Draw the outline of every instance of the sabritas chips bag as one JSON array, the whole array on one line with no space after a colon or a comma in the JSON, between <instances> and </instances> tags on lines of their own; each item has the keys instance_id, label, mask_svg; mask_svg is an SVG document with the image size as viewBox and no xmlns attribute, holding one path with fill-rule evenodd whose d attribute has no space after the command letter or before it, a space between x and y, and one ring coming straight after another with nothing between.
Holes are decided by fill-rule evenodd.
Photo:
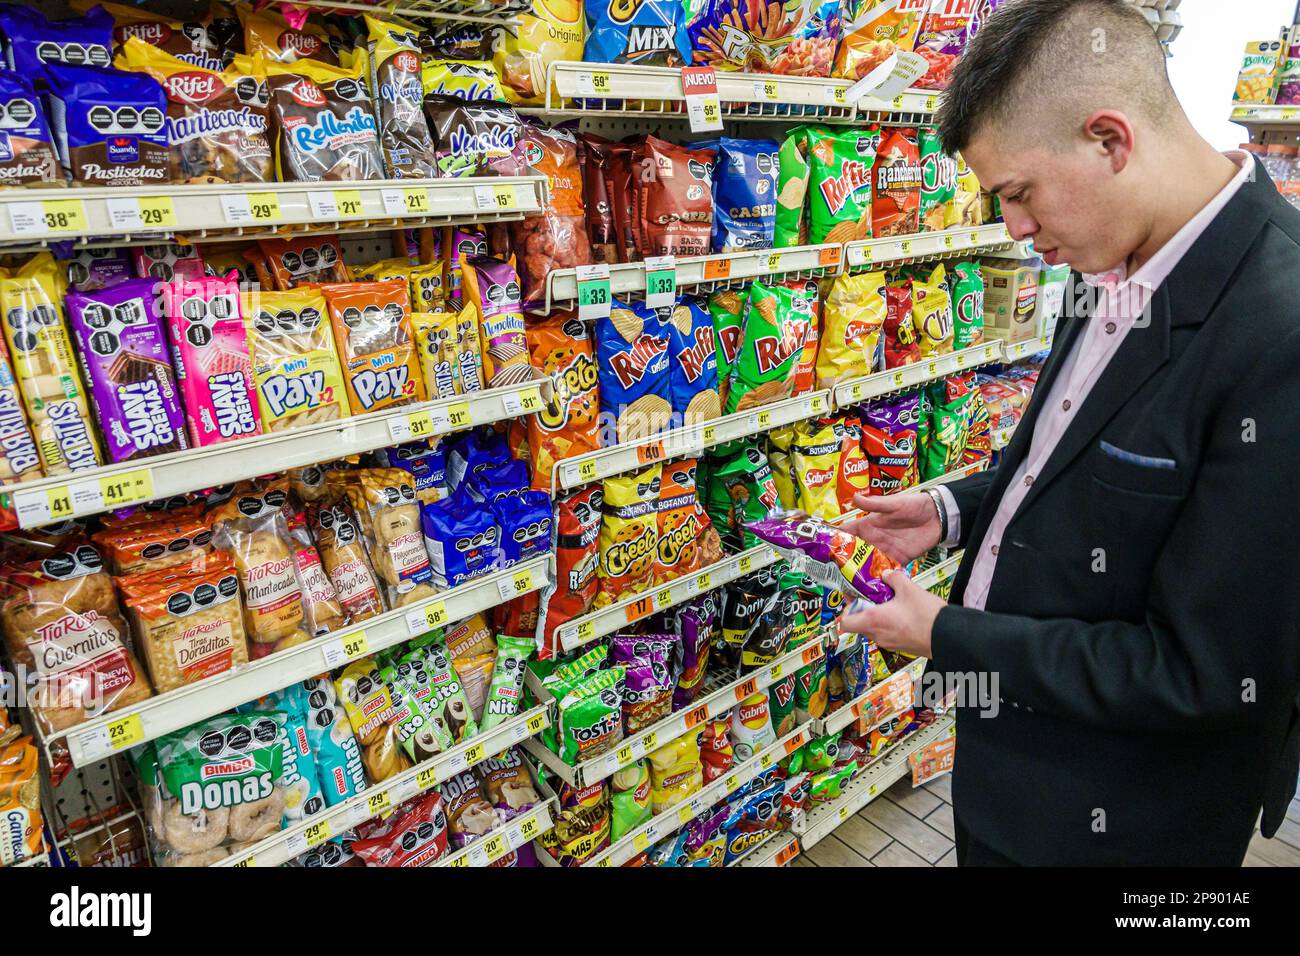
<instances>
[{"instance_id":1,"label":"sabritas chips bag","mask_svg":"<svg viewBox=\"0 0 1300 956\"><path fill-rule=\"evenodd\" d=\"M885 275L882 271L856 275L843 275L835 279L826 300L816 368L818 388L828 388L837 383L872 374L881 331L886 317Z\"/></svg>"},{"instance_id":2,"label":"sabritas chips bag","mask_svg":"<svg viewBox=\"0 0 1300 956\"><path fill-rule=\"evenodd\" d=\"M920 17L926 8L928 0L851 0L843 10L843 36L835 58L833 76L853 80L861 79L883 64L895 51L905 52L913 50Z\"/></svg>"},{"instance_id":3,"label":"sabritas chips bag","mask_svg":"<svg viewBox=\"0 0 1300 956\"><path fill-rule=\"evenodd\" d=\"M802 423L797 431L791 454L791 473L796 478L799 509L830 521L841 514L837 489L842 448L841 434L831 423Z\"/></svg>"},{"instance_id":4,"label":"sabritas chips bag","mask_svg":"<svg viewBox=\"0 0 1300 956\"><path fill-rule=\"evenodd\" d=\"M583 60L584 37L583 6L579 0L533 0L530 11L517 16L517 26L498 30L493 45L493 62L500 77L507 101L523 105L538 106L544 103L547 66L554 61Z\"/></svg>"},{"instance_id":5,"label":"sabritas chips bag","mask_svg":"<svg viewBox=\"0 0 1300 956\"><path fill-rule=\"evenodd\" d=\"M881 139L880 130L848 129L832 134L819 131L810 133L809 164L812 187L809 192L810 219L809 242L815 244L848 242L872 237L873 168Z\"/></svg>"},{"instance_id":6,"label":"sabritas chips bag","mask_svg":"<svg viewBox=\"0 0 1300 956\"><path fill-rule=\"evenodd\" d=\"M811 319L811 302L802 292L783 286L770 287L755 281L747 298L741 349L733 367L726 408L728 414L792 396L794 370L801 359Z\"/></svg>"},{"instance_id":7,"label":"sabritas chips bag","mask_svg":"<svg viewBox=\"0 0 1300 956\"><path fill-rule=\"evenodd\" d=\"M415 340L411 325L408 284L398 279L381 282L340 283L322 286L347 383L349 402L354 412L359 414L428 399L416 352Z\"/></svg>"}]
</instances>

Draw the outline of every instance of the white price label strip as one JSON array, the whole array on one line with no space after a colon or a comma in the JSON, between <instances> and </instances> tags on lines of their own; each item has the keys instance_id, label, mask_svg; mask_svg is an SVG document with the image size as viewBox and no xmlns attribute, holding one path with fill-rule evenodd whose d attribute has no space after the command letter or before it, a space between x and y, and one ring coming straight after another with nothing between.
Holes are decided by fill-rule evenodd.
<instances>
[{"instance_id":1,"label":"white price label strip","mask_svg":"<svg viewBox=\"0 0 1300 956\"><path fill-rule=\"evenodd\" d=\"M337 219L339 215L338 205L333 192L319 191L310 191L308 195L308 200L314 219Z\"/></svg>"}]
</instances>

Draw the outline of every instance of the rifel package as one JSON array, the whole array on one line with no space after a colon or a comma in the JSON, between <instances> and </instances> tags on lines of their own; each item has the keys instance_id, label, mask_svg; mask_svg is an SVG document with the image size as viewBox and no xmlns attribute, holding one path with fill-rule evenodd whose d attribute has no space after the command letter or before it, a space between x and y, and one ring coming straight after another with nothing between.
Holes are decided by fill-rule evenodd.
<instances>
[{"instance_id":1,"label":"rifel package","mask_svg":"<svg viewBox=\"0 0 1300 956\"><path fill-rule=\"evenodd\" d=\"M378 123L380 141L390 178L429 178L435 175L433 144L423 110L424 89L419 45L420 30L366 15L365 20L368 31L367 53L370 63L369 79Z\"/></svg>"},{"instance_id":2,"label":"rifel package","mask_svg":"<svg viewBox=\"0 0 1300 956\"><path fill-rule=\"evenodd\" d=\"M385 171L376 121L370 107L370 94L364 74L364 63L360 58L353 68L345 69L310 60L300 60L288 65L268 63L272 125L278 132L275 149L278 179L288 182L350 181L384 179Z\"/></svg>"}]
</instances>

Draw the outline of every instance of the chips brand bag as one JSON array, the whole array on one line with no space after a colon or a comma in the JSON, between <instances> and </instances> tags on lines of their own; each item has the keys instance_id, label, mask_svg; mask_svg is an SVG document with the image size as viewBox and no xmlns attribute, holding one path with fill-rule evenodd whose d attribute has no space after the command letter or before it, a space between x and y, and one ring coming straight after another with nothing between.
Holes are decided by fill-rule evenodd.
<instances>
[{"instance_id":1,"label":"chips brand bag","mask_svg":"<svg viewBox=\"0 0 1300 956\"><path fill-rule=\"evenodd\" d=\"M768 453L768 458L772 474L773 482L777 491L780 506L788 510L798 509L798 496L794 474L792 470L793 465L789 452L770 447Z\"/></svg>"},{"instance_id":2,"label":"chips brand bag","mask_svg":"<svg viewBox=\"0 0 1300 956\"><path fill-rule=\"evenodd\" d=\"M128 70L146 74L162 85L167 97L166 133L171 163L171 178L178 182L220 183L231 182L267 182L273 179L273 157L267 130L267 90L263 70L246 57L238 57L223 71L206 70L173 56L133 36L124 43L119 60Z\"/></svg>"},{"instance_id":3,"label":"chips brand bag","mask_svg":"<svg viewBox=\"0 0 1300 956\"><path fill-rule=\"evenodd\" d=\"M189 444L174 374L168 358L167 340L159 313L154 279L126 280L107 289L89 293L69 292L65 299L85 381L89 384L109 461L117 462L187 449Z\"/></svg>"},{"instance_id":4,"label":"chips brand bag","mask_svg":"<svg viewBox=\"0 0 1300 956\"><path fill-rule=\"evenodd\" d=\"M301 22L298 28L292 27L283 15L269 9L249 14L241 7L239 12L244 24L244 50L249 55L261 53L269 63L291 64L309 59L318 63L333 66L338 65L339 60L328 41L328 35L323 28L308 22Z\"/></svg>"},{"instance_id":5,"label":"chips brand bag","mask_svg":"<svg viewBox=\"0 0 1300 956\"><path fill-rule=\"evenodd\" d=\"M166 184L171 178L166 121L166 98L162 87L149 76L112 69L60 65L47 67L44 73L49 90L47 106L60 120L51 125L64 174L75 181L94 186L140 186Z\"/></svg>"},{"instance_id":6,"label":"chips brand bag","mask_svg":"<svg viewBox=\"0 0 1300 956\"><path fill-rule=\"evenodd\" d=\"M978 178L959 153L956 190L945 226L977 226L986 222L981 203L981 188Z\"/></svg>"},{"instance_id":7,"label":"chips brand bag","mask_svg":"<svg viewBox=\"0 0 1300 956\"><path fill-rule=\"evenodd\" d=\"M520 276L524 286L523 308L536 310L545 307L547 276L551 270L569 268L590 262L592 257L585 218L583 183L579 168L578 141L573 131L530 124L524 127L522 138L525 157L533 173L547 175L548 187L545 207L540 215L525 218L511 224L510 231L514 251L521 268Z\"/></svg>"},{"instance_id":8,"label":"chips brand bag","mask_svg":"<svg viewBox=\"0 0 1300 956\"><path fill-rule=\"evenodd\" d=\"M542 643L538 654L549 657L554 652L553 638L556 627L591 609L598 591L599 543L603 506L603 486L591 485L557 499L556 505L555 536L556 572L554 584L547 588L542 597Z\"/></svg>"},{"instance_id":9,"label":"chips brand bag","mask_svg":"<svg viewBox=\"0 0 1300 956\"><path fill-rule=\"evenodd\" d=\"M941 230L947 227L956 192L958 173L958 163L956 158L944 152L937 130L932 127L922 127L919 132L919 152L922 174L919 213L920 228L926 231Z\"/></svg>"},{"instance_id":10,"label":"chips brand bag","mask_svg":"<svg viewBox=\"0 0 1300 956\"><path fill-rule=\"evenodd\" d=\"M928 0L849 0L844 11L843 38L835 58L833 76L854 80L864 78L896 52L907 52L913 49L920 17L925 11Z\"/></svg>"},{"instance_id":11,"label":"chips brand bag","mask_svg":"<svg viewBox=\"0 0 1300 956\"><path fill-rule=\"evenodd\" d=\"M454 96L470 101L498 101L506 99L499 79L491 61L465 61L435 58L426 56L421 61L421 77L424 95Z\"/></svg>"},{"instance_id":12,"label":"chips brand bag","mask_svg":"<svg viewBox=\"0 0 1300 956\"><path fill-rule=\"evenodd\" d=\"M855 507L852 502L855 495L867 491L870 478L870 466L868 457L863 446L863 431L860 419L856 416L848 416L839 420L839 427L842 434L840 465L837 482L837 492L842 512L850 511Z\"/></svg>"},{"instance_id":13,"label":"chips brand bag","mask_svg":"<svg viewBox=\"0 0 1300 956\"><path fill-rule=\"evenodd\" d=\"M894 129L883 130L875 162L872 207L872 237L913 234L919 231L919 213L923 176L915 129Z\"/></svg>"},{"instance_id":14,"label":"chips brand bag","mask_svg":"<svg viewBox=\"0 0 1300 956\"><path fill-rule=\"evenodd\" d=\"M792 395L806 394L814 390L821 332L821 290L819 281L810 278L805 280L793 279L782 280L779 284L792 290L796 296L806 300L809 319L808 329L802 354L793 371Z\"/></svg>"},{"instance_id":15,"label":"chips brand bag","mask_svg":"<svg viewBox=\"0 0 1300 956\"><path fill-rule=\"evenodd\" d=\"M774 140L743 140L724 137L718 141L717 161L714 171L714 213L712 247L713 252L772 247L774 239L777 186L779 171L779 146Z\"/></svg>"},{"instance_id":16,"label":"chips brand bag","mask_svg":"<svg viewBox=\"0 0 1300 956\"><path fill-rule=\"evenodd\" d=\"M607 478L603 483L603 518L600 535L600 589L594 605L601 607L651 587L658 551L659 529L658 511L663 465L655 464L637 473Z\"/></svg>"},{"instance_id":17,"label":"chips brand bag","mask_svg":"<svg viewBox=\"0 0 1300 956\"><path fill-rule=\"evenodd\" d=\"M579 133L579 158L581 167L587 230L590 243L592 263L615 263L620 261L616 236L617 228L613 201L609 192L608 180L612 158L613 144L602 137L588 133Z\"/></svg>"},{"instance_id":18,"label":"chips brand bag","mask_svg":"<svg viewBox=\"0 0 1300 956\"><path fill-rule=\"evenodd\" d=\"M833 134L822 131L810 132L808 149L811 183L809 206L809 241L815 244L848 242L872 237L873 185L872 172L881 138L879 129L848 129Z\"/></svg>"},{"instance_id":19,"label":"chips brand bag","mask_svg":"<svg viewBox=\"0 0 1300 956\"><path fill-rule=\"evenodd\" d=\"M863 274L838 276L833 282L827 297L816 365L817 388L831 388L837 383L865 376L875 371L875 360L887 314L884 272L871 272Z\"/></svg>"},{"instance_id":20,"label":"chips brand bag","mask_svg":"<svg viewBox=\"0 0 1300 956\"><path fill-rule=\"evenodd\" d=\"M668 0L645 0L635 5L620 4L614 0L592 0L584 5L587 33L582 59L595 62L680 67L691 62L691 42L687 34L684 12L681 4Z\"/></svg>"},{"instance_id":21,"label":"chips brand bag","mask_svg":"<svg viewBox=\"0 0 1300 956\"><path fill-rule=\"evenodd\" d=\"M742 346L733 366L726 410L728 414L748 409L791 396L794 384L793 373L802 356L811 320L811 305L807 297L785 286L770 287L756 281L751 287L745 308Z\"/></svg>"},{"instance_id":22,"label":"chips brand bag","mask_svg":"<svg viewBox=\"0 0 1300 956\"><path fill-rule=\"evenodd\" d=\"M667 327L662 324L657 313L639 304L632 309L615 299L609 316L597 320L595 330L603 444L608 445L634 441L657 434L669 425L671 417L670 335Z\"/></svg>"},{"instance_id":23,"label":"chips brand bag","mask_svg":"<svg viewBox=\"0 0 1300 956\"><path fill-rule=\"evenodd\" d=\"M439 177L455 177L485 175L526 175L527 167L522 141L522 124L516 111L505 103L487 102L468 102L453 96L427 95L424 102L426 116L435 147L435 166Z\"/></svg>"},{"instance_id":24,"label":"chips brand bag","mask_svg":"<svg viewBox=\"0 0 1300 956\"><path fill-rule=\"evenodd\" d=\"M534 376L529 362L524 318L521 309L521 298L518 278L511 264L491 257L473 257L467 260L463 273L464 297L477 310L482 344L483 369L486 387L495 388L522 383Z\"/></svg>"},{"instance_id":25,"label":"chips brand bag","mask_svg":"<svg viewBox=\"0 0 1300 956\"><path fill-rule=\"evenodd\" d=\"M275 149L277 178L286 182L354 181L384 179L386 174L376 120L371 110L363 62L347 70L308 59L287 64L267 63L271 115L276 132Z\"/></svg>"},{"instance_id":26,"label":"chips brand bag","mask_svg":"<svg viewBox=\"0 0 1300 956\"><path fill-rule=\"evenodd\" d=\"M554 399L541 410L528 418L528 444L533 457L532 488L548 491L552 488L552 474L556 462L600 449L598 375L592 344L585 325L571 313L558 313L530 323L527 333L532 365L551 380Z\"/></svg>"},{"instance_id":27,"label":"chips brand bag","mask_svg":"<svg viewBox=\"0 0 1300 956\"><path fill-rule=\"evenodd\" d=\"M887 398L874 401L861 408L862 434L862 445L869 463L869 482L866 491L874 496L899 491L908 486L915 471L917 447L916 440L916 425L918 413L918 401L915 395L902 398Z\"/></svg>"},{"instance_id":28,"label":"chips brand bag","mask_svg":"<svg viewBox=\"0 0 1300 956\"><path fill-rule=\"evenodd\" d=\"M797 436L791 451L791 470L798 483L798 508L828 521L840 516L838 488L843 433L830 424L805 424L795 432Z\"/></svg>"},{"instance_id":29,"label":"chips brand bag","mask_svg":"<svg viewBox=\"0 0 1300 956\"><path fill-rule=\"evenodd\" d=\"M410 318L410 307L407 283L399 279L382 282L343 283L322 286L346 379L350 406L358 414L426 400L427 394L417 358Z\"/></svg>"},{"instance_id":30,"label":"chips brand bag","mask_svg":"<svg viewBox=\"0 0 1300 956\"><path fill-rule=\"evenodd\" d=\"M0 276L0 312L4 317L3 328L18 385L32 425L32 432L46 477L95 467L102 462L98 440L92 427L86 392L79 374L62 309L64 295L56 261L46 252L35 255L10 277Z\"/></svg>"},{"instance_id":31,"label":"chips brand bag","mask_svg":"<svg viewBox=\"0 0 1300 956\"><path fill-rule=\"evenodd\" d=\"M963 262L955 264L952 286L953 314L954 322L953 349L959 350L983 343L984 313L983 307L984 293L983 274L977 262Z\"/></svg>"},{"instance_id":32,"label":"chips brand bag","mask_svg":"<svg viewBox=\"0 0 1300 956\"><path fill-rule=\"evenodd\" d=\"M263 429L272 432L343 418L352 414L329 320L325 297L319 290L299 289L286 292L244 292L242 303Z\"/></svg>"},{"instance_id":33,"label":"chips brand bag","mask_svg":"<svg viewBox=\"0 0 1300 956\"><path fill-rule=\"evenodd\" d=\"M409 25L365 16L368 33L369 80L379 127L379 137L389 178L429 178L435 175L432 139L423 110L424 90L420 52L420 30Z\"/></svg>"},{"instance_id":34,"label":"chips brand bag","mask_svg":"<svg viewBox=\"0 0 1300 956\"><path fill-rule=\"evenodd\" d=\"M60 180L61 174L54 144L41 103L29 78L15 72L0 69L0 186L20 186L32 183L51 183Z\"/></svg>"},{"instance_id":35,"label":"chips brand bag","mask_svg":"<svg viewBox=\"0 0 1300 956\"><path fill-rule=\"evenodd\" d=\"M946 272L943 265L938 264L927 280L918 279L912 280L913 319L922 356L927 357L949 353L953 348L953 310L946 280Z\"/></svg>"},{"instance_id":36,"label":"chips brand bag","mask_svg":"<svg viewBox=\"0 0 1300 956\"><path fill-rule=\"evenodd\" d=\"M806 203L810 173L808 153L813 127L800 126L793 128L782 142L778 154L777 205L774 218L774 246L780 248L807 244L809 232Z\"/></svg>"},{"instance_id":37,"label":"chips brand bag","mask_svg":"<svg viewBox=\"0 0 1300 956\"><path fill-rule=\"evenodd\" d=\"M914 49L929 61L929 70L916 84L920 89L943 90L947 88L957 61L982 24L993 10L1000 6L1003 0L930 0L917 33Z\"/></svg>"},{"instance_id":38,"label":"chips brand bag","mask_svg":"<svg viewBox=\"0 0 1300 956\"><path fill-rule=\"evenodd\" d=\"M706 506L713 525L731 546L742 549L755 546L758 542L744 527L745 522L762 518L779 505L779 498L768 459L755 445L748 445L709 471L709 484L706 495Z\"/></svg>"},{"instance_id":39,"label":"chips brand bag","mask_svg":"<svg viewBox=\"0 0 1300 956\"><path fill-rule=\"evenodd\" d=\"M717 391L718 381L714 322L700 299L690 298L671 308L664 330L668 333L673 361L670 367L672 410L677 424L690 425L716 418L722 413Z\"/></svg>"},{"instance_id":40,"label":"chips brand bag","mask_svg":"<svg viewBox=\"0 0 1300 956\"><path fill-rule=\"evenodd\" d=\"M722 560L721 540L698 496L696 484L697 459L687 458L663 464L658 505L659 539L654 574L656 583L664 583L689 574Z\"/></svg>"},{"instance_id":41,"label":"chips brand bag","mask_svg":"<svg viewBox=\"0 0 1300 956\"><path fill-rule=\"evenodd\" d=\"M692 150L648 135L636 151L639 173L636 184L636 218L640 234L639 248L642 257L669 255L680 257L706 255L710 249L713 213L713 166L716 154L712 149Z\"/></svg>"},{"instance_id":42,"label":"chips brand bag","mask_svg":"<svg viewBox=\"0 0 1300 956\"><path fill-rule=\"evenodd\" d=\"M841 530L819 518L796 512L772 517L751 523L746 527L759 540L771 545L812 582L820 586L837 588L876 603L882 603L893 598L893 592L880 578L886 571L899 568L897 564L876 548L851 533Z\"/></svg>"}]
</instances>

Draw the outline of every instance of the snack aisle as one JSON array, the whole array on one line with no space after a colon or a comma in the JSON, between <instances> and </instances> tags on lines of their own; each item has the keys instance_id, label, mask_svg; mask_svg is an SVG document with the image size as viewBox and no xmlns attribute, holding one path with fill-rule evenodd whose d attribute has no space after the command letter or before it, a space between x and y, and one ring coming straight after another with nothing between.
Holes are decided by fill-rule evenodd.
<instances>
[{"instance_id":1,"label":"snack aisle","mask_svg":"<svg viewBox=\"0 0 1300 956\"><path fill-rule=\"evenodd\" d=\"M323 2L310 14L217 3L198 20L173 19L168 4L0 6L9 70L0 74L13 156L0 164L0 310L6 314L0 612L7 686L27 690L0 709L0 803L26 822L0 849L4 865L327 866L700 865L786 861L905 773L940 773L952 721L915 697L921 665L836 632L839 609L857 594L882 601L883 554L844 565L809 558L781 512L808 512L821 538L841 543L853 493L934 485L986 467L1010 436L1037 376L1032 358L1049 347L1063 279L1012 240L961 159L944 156L929 126L947 67L978 19L948 3L792 4L793 29L732 63L710 44L727 12L647 0L628 27L594 6L565 25L543 6L409 1L390 11ZM881 95L849 93L893 56L911 86ZM946 587L958 557L936 552L910 569L929 586ZM680 67L715 67L702 103ZM246 767L220 785L202 784L216 763ZM667 26L678 28L669 48L642 50ZM896 41L865 43L883 17ZM714 121L720 138L705 142L691 126ZM49 109L84 118L55 131Z\"/></svg>"}]
</instances>

